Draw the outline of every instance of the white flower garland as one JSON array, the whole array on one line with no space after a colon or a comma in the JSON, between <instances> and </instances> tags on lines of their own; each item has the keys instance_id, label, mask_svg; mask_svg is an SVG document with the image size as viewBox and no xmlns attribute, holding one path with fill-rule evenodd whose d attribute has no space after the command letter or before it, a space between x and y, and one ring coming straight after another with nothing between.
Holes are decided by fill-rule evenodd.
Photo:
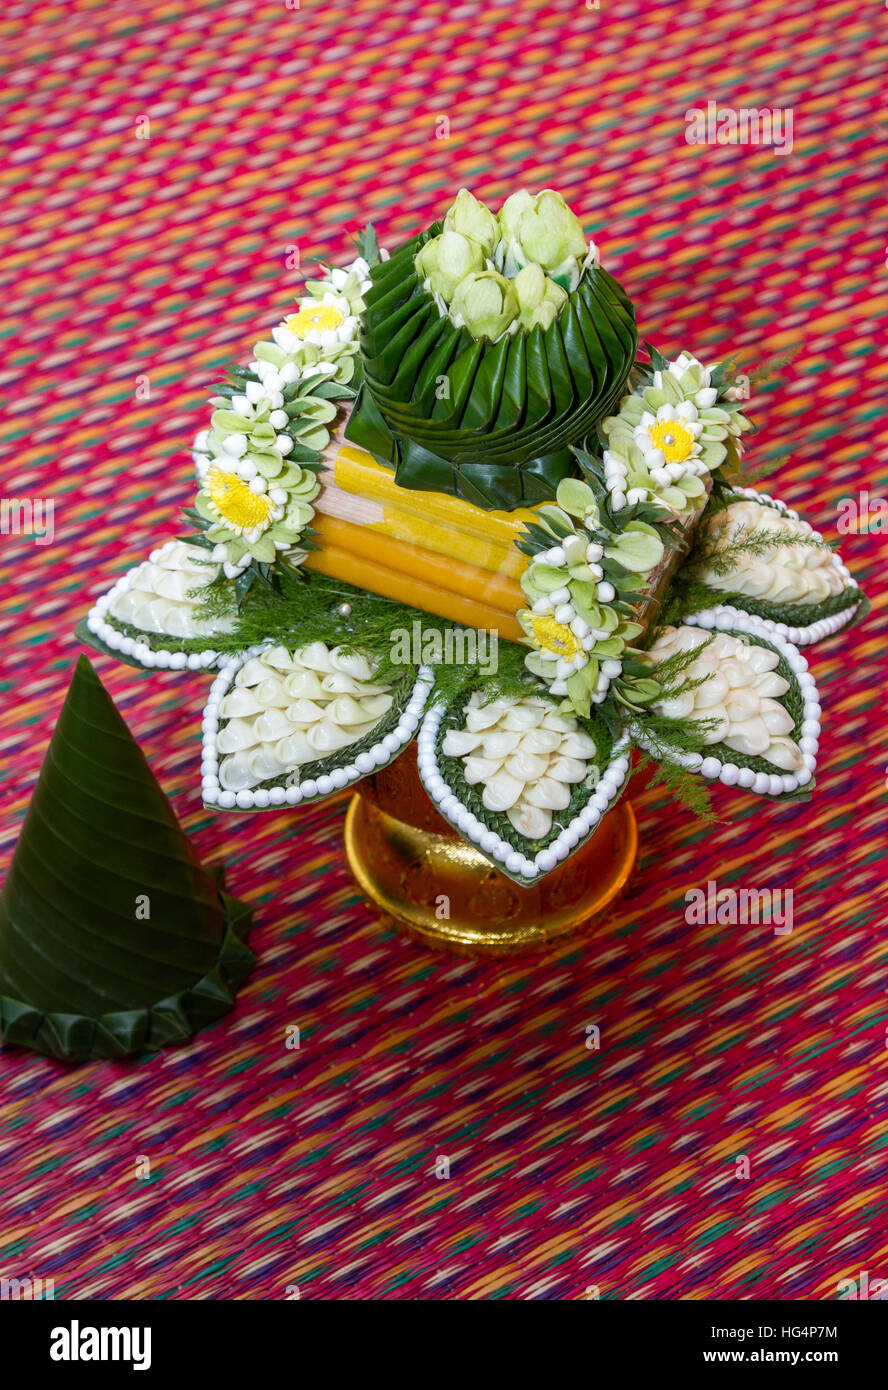
<instances>
[{"instance_id":1,"label":"white flower garland","mask_svg":"<svg viewBox=\"0 0 888 1390\"><path fill-rule=\"evenodd\" d=\"M754 616L757 623L770 634L782 638L796 646L806 646L832 635L853 620L859 604L851 604L844 610L806 625L792 625L770 619L747 614L744 610L728 604L716 604L711 608L702 610L695 616L699 619L714 614L733 615L737 618ZM791 520L801 520L800 514L779 499L750 487L731 488L730 495L737 499L752 500L774 508ZM858 585L838 553L832 552L832 561L842 578L845 588L858 589ZM812 528L810 535L814 541L823 540L822 534Z\"/></svg>"},{"instance_id":2,"label":"white flower garland","mask_svg":"<svg viewBox=\"0 0 888 1390\"><path fill-rule=\"evenodd\" d=\"M722 761L711 754L670 752L669 759L690 771L695 771L708 780L720 780L724 785L737 786L761 795L778 796L794 792L810 782L815 772L819 745L821 708L817 687L804 656L784 636L765 627L763 621L726 606L682 618L680 624L722 631L737 631L764 638L778 650L795 676L802 696L803 708L798 741L805 765L799 773L769 774ZM659 755L637 724L630 727L636 743L652 756Z\"/></svg>"},{"instance_id":3,"label":"white flower garland","mask_svg":"<svg viewBox=\"0 0 888 1390\"><path fill-rule=\"evenodd\" d=\"M347 267L331 269L322 279L306 283L310 293L272 332L272 339L256 343L246 372L236 374L241 388L213 398L214 410L211 427L198 433L192 454L199 485L195 508L207 525L204 535L214 543L211 553L228 578L235 578L255 560L270 564L283 552L292 563L300 563L299 538L314 516L313 503L320 490L315 467L304 457L306 448L316 461L330 440L330 429L338 414L331 385L347 386L354 372L362 297L370 285L368 263L360 256ZM300 445L300 458L290 458Z\"/></svg>"},{"instance_id":4,"label":"white flower garland","mask_svg":"<svg viewBox=\"0 0 888 1390\"><path fill-rule=\"evenodd\" d=\"M366 751L349 758L347 748L343 749L343 765L315 779L309 778L286 787L257 788L235 792L222 789L219 780L219 751L217 745L221 703L234 682L237 671L249 660L260 655L276 644L261 643L222 661L205 709L203 718L202 791L204 803L213 809L232 810L251 810L286 805L291 806L321 798L346 787L389 763L412 741L433 684L433 674L429 668L421 667L410 697L399 718L395 729Z\"/></svg>"},{"instance_id":5,"label":"white flower garland","mask_svg":"<svg viewBox=\"0 0 888 1390\"><path fill-rule=\"evenodd\" d=\"M447 708L446 702L437 702L426 712L417 739L417 754L420 777L427 793L441 816L461 835L495 863L496 867L518 883L528 883L549 872L588 838L625 789L628 780L630 736L623 733L613 746L611 759L589 800L552 843L531 859L517 851L471 812L452 792L438 764L436 746L440 725Z\"/></svg>"}]
</instances>

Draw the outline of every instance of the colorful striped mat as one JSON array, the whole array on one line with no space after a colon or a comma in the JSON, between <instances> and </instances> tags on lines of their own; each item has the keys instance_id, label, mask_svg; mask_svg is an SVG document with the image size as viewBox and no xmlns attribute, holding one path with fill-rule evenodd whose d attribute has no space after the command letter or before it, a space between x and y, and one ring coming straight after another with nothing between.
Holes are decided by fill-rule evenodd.
<instances>
[{"instance_id":1,"label":"colorful striped mat","mask_svg":"<svg viewBox=\"0 0 888 1390\"><path fill-rule=\"evenodd\" d=\"M847 535L843 552L876 604L866 627L833 638L811 656L826 712L816 801L783 809L719 787L719 825L705 829L650 788L636 791L643 863L632 896L589 935L542 958L478 963L429 953L377 924L350 883L340 851L344 801L279 817L212 816L200 808L198 731L207 678L138 673L99 659L99 669L204 856L228 863L233 890L256 905L258 966L234 1013L187 1049L137 1064L65 1068L22 1052L0 1055L0 1276L54 1279L56 1298L836 1299L841 1280L888 1278L886 972L885 538ZM708 361L737 349L767 373L754 405L757 460L781 460L773 489L834 539L840 499L886 491L886 250L884 102L888 33L879 5L781 0L446 3L442 0L273 1L12 0L0 15L2 50L2 495L55 500L55 543L2 536L2 859L8 861L77 650L71 629L91 598L158 539L177 534L176 508L191 501L189 441L205 419L205 390L220 364L245 355L301 288L293 260L346 256L351 235L370 217L390 244L439 213L462 183L496 202L520 184L563 189L637 303L643 333L669 354L687 346ZM685 923L685 893L713 878L721 886L794 890L794 930ZM708 105L793 110L793 147L687 144L685 112Z\"/></svg>"}]
</instances>

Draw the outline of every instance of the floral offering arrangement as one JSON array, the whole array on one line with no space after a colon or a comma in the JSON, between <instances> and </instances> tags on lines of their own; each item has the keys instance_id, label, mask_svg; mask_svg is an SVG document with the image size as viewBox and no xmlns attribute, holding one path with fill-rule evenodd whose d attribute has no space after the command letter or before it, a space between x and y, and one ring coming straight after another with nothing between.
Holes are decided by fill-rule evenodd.
<instances>
[{"instance_id":1,"label":"floral offering arrangement","mask_svg":"<svg viewBox=\"0 0 888 1390\"><path fill-rule=\"evenodd\" d=\"M834 549L792 509L749 485L742 458L751 426L740 371L729 362L705 364L688 350L669 360L648 343L639 348L634 306L559 193L516 191L494 212L463 188L441 219L387 253L368 226L351 265L323 269L296 307L214 389L209 426L193 442L197 497L185 511L189 532L158 547L99 599L78 630L86 643L140 667L216 672L203 720L202 799L211 808L245 813L296 805L336 793L396 759L415 738L421 783L439 814L499 870L523 886L539 880L586 841L626 788L634 748L696 810L705 810L707 780L786 801L811 795L822 713L815 683L800 649L863 615L867 602Z\"/></svg>"}]
</instances>

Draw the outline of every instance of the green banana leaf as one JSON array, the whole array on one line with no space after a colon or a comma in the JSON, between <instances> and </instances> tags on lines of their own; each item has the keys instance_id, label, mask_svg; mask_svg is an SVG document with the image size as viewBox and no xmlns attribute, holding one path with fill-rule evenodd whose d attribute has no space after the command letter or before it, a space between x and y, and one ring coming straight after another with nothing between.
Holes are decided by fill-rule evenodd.
<instances>
[{"instance_id":1,"label":"green banana leaf","mask_svg":"<svg viewBox=\"0 0 888 1390\"><path fill-rule=\"evenodd\" d=\"M440 318L436 305L425 296L414 295L395 310L375 337L365 336L363 340L362 358L367 379L375 382L377 394L383 393L395 377L401 364L404 354L429 325ZM374 353L370 346L376 342L376 337L381 339L378 352Z\"/></svg>"},{"instance_id":2,"label":"green banana leaf","mask_svg":"<svg viewBox=\"0 0 888 1390\"><path fill-rule=\"evenodd\" d=\"M450 321L442 317L441 322L447 326L434 352L425 363L418 376L411 401L408 405L399 407L409 420L428 420L438 397L441 378L450 375L450 368L460 354L468 349L472 340L467 329L460 329L454 337L450 332Z\"/></svg>"},{"instance_id":3,"label":"green banana leaf","mask_svg":"<svg viewBox=\"0 0 888 1390\"><path fill-rule=\"evenodd\" d=\"M136 743L87 659L79 658L0 897L0 1032L5 1040L68 1060L121 1056L183 1040L234 1006L234 993L253 967L254 959L242 940L251 920L249 908L226 895L198 859Z\"/></svg>"},{"instance_id":4,"label":"green banana leaf","mask_svg":"<svg viewBox=\"0 0 888 1390\"><path fill-rule=\"evenodd\" d=\"M551 497L559 481L574 471L569 446L584 439L621 398L635 358L637 339L632 303L615 280L598 267L589 268L559 318L546 330L519 331L494 343L475 339L440 314L433 296L425 291L413 261L418 248L441 230L438 223L399 248L389 261L373 268L361 325L362 384L345 435L394 469L397 483L407 488L448 492L488 508L512 508ZM447 377L448 392L440 392L441 377Z\"/></svg>"},{"instance_id":5,"label":"green banana leaf","mask_svg":"<svg viewBox=\"0 0 888 1390\"><path fill-rule=\"evenodd\" d=\"M438 356L443 346L447 351L447 361L451 361L453 348L451 337L447 330L447 321L436 313L423 331L406 350L391 385L392 394L396 398L402 398L406 395L418 394L417 380L431 359ZM433 386L437 383L433 377Z\"/></svg>"},{"instance_id":6,"label":"green banana leaf","mask_svg":"<svg viewBox=\"0 0 888 1390\"><path fill-rule=\"evenodd\" d=\"M570 804L555 819L549 832L538 840L532 842L515 830L505 813L489 811L483 804L483 784L468 784L465 779L465 768L462 758L444 756L443 746L448 731L463 728L465 721L465 706L470 691L463 689L451 699L438 727L435 737L435 748L438 770L450 792L455 796L460 806L469 809L485 829L494 833L512 849L531 858L555 842L568 824L578 816L595 794L599 781L596 769L609 769L616 754L613 732L597 712L588 719L577 718L579 728L594 739L597 749L594 768L590 765L583 780L572 785ZM498 871L520 883L529 882L520 874L509 873L501 859L490 858ZM480 850L479 837L469 836L462 829L458 832ZM590 833L592 829L571 848L574 854ZM439 814L449 819L438 806Z\"/></svg>"},{"instance_id":7,"label":"green banana leaf","mask_svg":"<svg viewBox=\"0 0 888 1390\"><path fill-rule=\"evenodd\" d=\"M524 417L527 384L526 377L526 340L524 334L516 334L511 341L506 375L504 380L500 406L492 435L493 439L515 427L513 421L518 424ZM487 441L488 447L492 447L492 439Z\"/></svg>"},{"instance_id":8,"label":"green banana leaf","mask_svg":"<svg viewBox=\"0 0 888 1390\"><path fill-rule=\"evenodd\" d=\"M362 383L358 391L345 433L347 439L365 449L384 465L395 467L398 459L398 445L395 437L366 388L366 383Z\"/></svg>"},{"instance_id":9,"label":"green banana leaf","mask_svg":"<svg viewBox=\"0 0 888 1390\"><path fill-rule=\"evenodd\" d=\"M449 492L485 509L511 510L545 501L554 496L558 483L574 472L575 458L569 449L525 460L521 466L470 461L459 465L437 457L409 440L397 442L396 481L402 486L431 491Z\"/></svg>"},{"instance_id":10,"label":"green banana leaf","mask_svg":"<svg viewBox=\"0 0 888 1390\"><path fill-rule=\"evenodd\" d=\"M483 432L489 430L499 406L506 374L511 340L506 336L494 345L493 350L484 354L475 377L474 386L463 411L461 423L464 430Z\"/></svg>"}]
</instances>

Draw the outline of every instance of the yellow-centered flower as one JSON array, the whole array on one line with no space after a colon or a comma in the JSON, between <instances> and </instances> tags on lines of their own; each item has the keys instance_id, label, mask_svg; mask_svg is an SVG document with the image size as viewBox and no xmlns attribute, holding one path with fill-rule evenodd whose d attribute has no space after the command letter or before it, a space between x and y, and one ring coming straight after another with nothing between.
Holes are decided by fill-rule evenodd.
<instances>
[{"instance_id":1,"label":"yellow-centered flower","mask_svg":"<svg viewBox=\"0 0 888 1390\"><path fill-rule=\"evenodd\" d=\"M225 472L216 467L211 467L205 477L204 488L213 509L221 521L236 531L250 531L256 528L265 528L273 521L273 506L267 494L255 492L235 474Z\"/></svg>"},{"instance_id":2,"label":"yellow-centered flower","mask_svg":"<svg viewBox=\"0 0 888 1390\"><path fill-rule=\"evenodd\" d=\"M681 463L692 455L696 438L686 423L678 417L657 421L649 427L649 434L653 447L662 450L667 463Z\"/></svg>"},{"instance_id":3,"label":"yellow-centered flower","mask_svg":"<svg viewBox=\"0 0 888 1390\"><path fill-rule=\"evenodd\" d=\"M304 306L295 313L287 317L285 322L288 329L300 337L312 331L325 332L339 328L344 322L344 314L334 305L319 303Z\"/></svg>"},{"instance_id":4,"label":"yellow-centered flower","mask_svg":"<svg viewBox=\"0 0 888 1390\"><path fill-rule=\"evenodd\" d=\"M530 614L529 624L534 639L541 650L550 653L555 657L570 661L581 651L581 644L571 629L566 624L560 623L551 615Z\"/></svg>"}]
</instances>

